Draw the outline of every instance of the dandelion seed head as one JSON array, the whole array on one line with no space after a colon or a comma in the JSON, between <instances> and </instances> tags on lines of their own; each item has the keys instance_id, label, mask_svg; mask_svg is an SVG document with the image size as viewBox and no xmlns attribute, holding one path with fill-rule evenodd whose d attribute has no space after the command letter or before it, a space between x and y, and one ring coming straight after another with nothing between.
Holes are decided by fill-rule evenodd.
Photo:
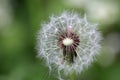
<instances>
[{"instance_id":1,"label":"dandelion seed head","mask_svg":"<svg viewBox=\"0 0 120 80\"><path fill-rule=\"evenodd\" d=\"M80 73L87 68L88 68L91 63L95 60L95 56L99 54L100 48L101 35L99 31L97 29L97 25L95 24L91 24L87 19L85 15L82 19L82 17L79 17L77 13L64 12L59 16L54 16L50 17L50 22L48 23L43 24L41 29L40 32L39 30L37 47L38 51L38 56L41 57L45 58L47 65L50 69L54 68L53 65L57 68L59 77L61 80L61 71L64 71L64 74L67 75L72 71L73 71L77 74Z\"/></svg>"}]
</instances>

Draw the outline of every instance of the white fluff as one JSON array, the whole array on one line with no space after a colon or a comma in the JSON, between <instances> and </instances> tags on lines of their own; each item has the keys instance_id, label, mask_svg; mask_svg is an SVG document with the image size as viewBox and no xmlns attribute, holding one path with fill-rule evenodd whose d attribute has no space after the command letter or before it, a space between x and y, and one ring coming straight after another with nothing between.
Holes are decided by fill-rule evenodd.
<instances>
[{"instance_id":1,"label":"white fluff","mask_svg":"<svg viewBox=\"0 0 120 80\"><path fill-rule=\"evenodd\" d=\"M56 68L57 66L59 77L60 80L61 78L61 71L64 71L64 74L67 75L72 71L73 71L77 74L82 72L84 70L95 60L94 57L98 54L99 54L100 47L101 47L99 43L101 39L101 35L97 29L97 25L95 24L90 24L87 20L86 16L82 18L78 16L79 15L75 13L65 12L58 16L53 16L50 18L50 22L48 23L43 24L42 27L39 32L38 39L37 47L38 51L38 56L46 59L47 66L51 69L53 69L55 65ZM61 48L59 48L57 44L58 40L60 34L65 31L67 27L68 27L71 26L76 34L79 36L80 40L80 45L78 46L76 51L78 56L77 57L72 65L67 64L69 63L63 62L63 52ZM63 44L68 45L72 44L74 42L70 39L67 39L63 41ZM53 63L54 65L54 66L52 65Z\"/></svg>"},{"instance_id":2,"label":"white fluff","mask_svg":"<svg viewBox=\"0 0 120 80\"><path fill-rule=\"evenodd\" d=\"M65 38L63 41L63 43L65 46L69 46L73 44L74 41L73 40L69 38Z\"/></svg>"}]
</instances>

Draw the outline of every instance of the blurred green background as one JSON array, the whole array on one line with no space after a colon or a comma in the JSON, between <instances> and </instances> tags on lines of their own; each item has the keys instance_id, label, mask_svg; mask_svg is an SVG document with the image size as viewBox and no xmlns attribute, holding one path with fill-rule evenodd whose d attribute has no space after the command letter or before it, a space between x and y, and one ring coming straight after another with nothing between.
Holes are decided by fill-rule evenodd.
<instances>
[{"instance_id":1,"label":"blurred green background","mask_svg":"<svg viewBox=\"0 0 120 80\"><path fill-rule=\"evenodd\" d=\"M53 14L58 15L64 11L66 10L69 11L74 11L81 15L87 14L88 19L92 22L98 23L99 29L103 35L102 47L101 54L97 59L97 61L88 69L81 74L77 76L75 80L120 80L120 0L0 0L0 80L57 80L55 73L49 74L48 68L45 64L44 60L36 57L37 56L37 52L35 48L36 44L36 39L37 33L40 28L40 24L44 22L45 21L49 21L49 17Z\"/></svg>"}]
</instances>

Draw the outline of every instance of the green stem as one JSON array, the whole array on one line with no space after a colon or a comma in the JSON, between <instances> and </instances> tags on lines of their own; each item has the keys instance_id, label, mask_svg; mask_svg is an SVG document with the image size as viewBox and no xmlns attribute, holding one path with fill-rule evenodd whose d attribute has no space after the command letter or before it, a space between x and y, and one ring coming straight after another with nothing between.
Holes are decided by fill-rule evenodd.
<instances>
[{"instance_id":1,"label":"green stem","mask_svg":"<svg viewBox=\"0 0 120 80\"><path fill-rule=\"evenodd\" d=\"M75 80L74 73L75 72L72 72L69 74L70 80Z\"/></svg>"}]
</instances>

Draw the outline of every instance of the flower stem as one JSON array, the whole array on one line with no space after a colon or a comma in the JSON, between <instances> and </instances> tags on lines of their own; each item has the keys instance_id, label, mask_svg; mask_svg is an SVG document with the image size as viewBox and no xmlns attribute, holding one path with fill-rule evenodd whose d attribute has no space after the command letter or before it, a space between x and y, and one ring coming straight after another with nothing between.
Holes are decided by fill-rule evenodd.
<instances>
[{"instance_id":1,"label":"flower stem","mask_svg":"<svg viewBox=\"0 0 120 80\"><path fill-rule=\"evenodd\" d=\"M74 73L75 72L72 72L69 74L70 80L75 80Z\"/></svg>"}]
</instances>

